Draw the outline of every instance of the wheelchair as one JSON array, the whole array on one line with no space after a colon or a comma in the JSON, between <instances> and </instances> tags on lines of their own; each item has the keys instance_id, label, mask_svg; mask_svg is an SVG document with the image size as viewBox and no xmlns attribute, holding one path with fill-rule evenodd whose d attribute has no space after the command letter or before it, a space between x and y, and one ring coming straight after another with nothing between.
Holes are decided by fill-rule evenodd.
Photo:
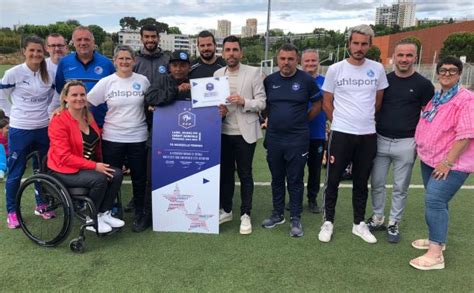
<instances>
[{"instance_id":1,"label":"wheelchair","mask_svg":"<svg viewBox=\"0 0 474 293\"><path fill-rule=\"evenodd\" d=\"M59 180L49 173L46 166L46 157L42 161L38 152L34 151L28 155L27 160L33 160L33 175L22 182L16 197L16 211L19 223L21 228L27 237L35 243L44 247L53 247L57 246L67 239L71 231L73 224L73 219L76 218L81 222L79 235L70 241L69 246L72 251L78 253L83 253L86 248L85 239L85 233L86 227L92 226L98 232L97 221L97 209L93 201L87 196L89 192L89 188L66 188ZM123 212L120 192L118 192L113 211L115 216L123 219ZM41 214L50 212L56 215L49 219L44 219ZM37 198L44 203L41 210L36 209ZM99 236L112 234L120 230L120 228L105 234L95 233Z\"/></svg>"}]
</instances>

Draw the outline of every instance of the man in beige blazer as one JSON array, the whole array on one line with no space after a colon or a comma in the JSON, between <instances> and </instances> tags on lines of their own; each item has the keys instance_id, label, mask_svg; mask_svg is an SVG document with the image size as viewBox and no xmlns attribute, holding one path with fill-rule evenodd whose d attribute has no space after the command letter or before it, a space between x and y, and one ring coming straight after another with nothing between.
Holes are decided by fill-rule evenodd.
<instances>
[{"instance_id":1,"label":"man in beige blazer","mask_svg":"<svg viewBox=\"0 0 474 293\"><path fill-rule=\"evenodd\" d=\"M250 234L252 230L250 215L251 213L254 184L252 172L252 164L257 140L262 137L258 113L266 108L266 96L262 76L259 69L239 63L242 58L242 50L239 37L229 36L223 40L223 57L228 65L216 71L213 76L229 76L230 95L227 99L228 105L221 105L221 112L226 112L222 124L221 149L220 209L220 224L227 222L232 220L232 202L235 184L234 175L236 168L241 182L241 208L240 213L241 217L240 234Z\"/></svg>"}]
</instances>

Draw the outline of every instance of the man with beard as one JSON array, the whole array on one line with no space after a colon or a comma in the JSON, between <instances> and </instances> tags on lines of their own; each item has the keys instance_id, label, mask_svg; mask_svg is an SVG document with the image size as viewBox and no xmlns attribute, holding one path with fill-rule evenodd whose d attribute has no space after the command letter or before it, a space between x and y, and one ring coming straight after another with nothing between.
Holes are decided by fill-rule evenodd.
<instances>
[{"instance_id":1,"label":"man with beard","mask_svg":"<svg viewBox=\"0 0 474 293\"><path fill-rule=\"evenodd\" d=\"M296 47L291 44L284 44L279 50L277 56L279 71L270 75L264 80L264 84L267 97L267 104L268 124L264 142L264 146L267 150L267 160L272 178L271 186L272 190L273 210L271 216L263 221L262 226L269 229L284 223L285 191L285 181L286 179L289 196L291 222L290 227L290 237L301 237L304 233L300 218L301 214L304 189L304 170L307 160L309 144L309 128L308 121L312 120L321 111L321 98L317 96L319 89L311 76L302 70L297 69L298 59L298 52ZM309 111L308 107L309 101L313 104Z\"/></svg>"},{"instance_id":2,"label":"man with beard","mask_svg":"<svg viewBox=\"0 0 474 293\"><path fill-rule=\"evenodd\" d=\"M191 71L189 77L191 79L208 77L212 77L215 71L226 66L225 62L222 58L215 55L216 49L216 44L215 39L213 34L208 31L204 30L199 33L198 36L197 43L200 57L194 61L191 67Z\"/></svg>"},{"instance_id":3,"label":"man with beard","mask_svg":"<svg viewBox=\"0 0 474 293\"><path fill-rule=\"evenodd\" d=\"M150 24L148 25L144 25L140 30L140 34L143 47L138 53L136 57L136 62L134 68L134 72L141 74L147 77L151 85L157 84L159 79L163 77L167 77L168 71L169 56L164 54L158 46L160 39L156 26ZM133 225L133 232L141 232L151 226L151 132L149 130L150 135L147 141L147 148L148 154L147 163L147 184L146 188L144 213L140 215L136 215ZM150 130L152 121L152 112L146 110L147 122ZM134 206L134 199L132 198L125 208L126 212L133 210Z\"/></svg>"},{"instance_id":4,"label":"man with beard","mask_svg":"<svg viewBox=\"0 0 474 293\"><path fill-rule=\"evenodd\" d=\"M359 25L351 29L349 33L348 48L350 56L346 59L330 66L327 72L323 86L324 95L323 102L323 108L328 118L332 122L328 148L328 158L326 183L324 195L324 222L318 237L321 242L330 242L333 231L333 225L339 185L342 175L349 162L353 163L352 171L353 181L352 199L353 211L353 224L352 233L369 243L376 243L377 239L373 236L364 220L368 193L367 185L372 166L372 162L376 155L377 149L377 139L375 127L375 112L380 109L383 96L383 89L388 87L387 79L382 65L365 57L372 44L373 30L367 25Z\"/></svg>"},{"instance_id":5,"label":"man with beard","mask_svg":"<svg viewBox=\"0 0 474 293\"><path fill-rule=\"evenodd\" d=\"M144 75L147 77L151 84L160 76L168 74L168 68L169 56L164 54L158 46L160 39L156 26L150 24L148 25L144 25L140 30L141 40L143 44L143 48L139 51L136 57L136 63L134 67L134 72Z\"/></svg>"},{"instance_id":6,"label":"man with beard","mask_svg":"<svg viewBox=\"0 0 474 293\"><path fill-rule=\"evenodd\" d=\"M220 203L221 207L219 219L220 224L227 222L232 220L232 202L235 184L235 170L237 169L241 185L240 191L241 199L240 217L241 221L240 234L251 234L252 230L251 219L252 200L254 187L252 168L253 159L257 140L262 137L258 113L265 109L266 94L264 89L262 76L258 68L241 64L242 54L240 39L234 36L228 36L223 41L223 53L227 66L216 71L213 76L228 76L230 89L230 95L226 100L231 104L226 106L226 115L222 123L221 148Z\"/></svg>"},{"instance_id":7,"label":"man with beard","mask_svg":"<svg viewBox=\"0 0 474 293\"><path fill-rule=\"evenodd\" d=\"M400 242L399 224L406 205L412 170L416 157L416 147L414 137L415 131L422 108L427 104L434 94L434 87L431 82L415 71L414 64L417 58L417 45L409 41L402 41L395 47L393 58L395 65L395 70L387 75L389 86L384 92L384 97L381 109L376 116L377 144L377 155L374 161L371 178L371 188L373 216L366 221L371 231L380 230L385 230L384 219L384 213L386 194L385 186L389 168L393 163L393 182L392 201L387 231L387 239L391 244Z\"/></svg>"}]
</instances>

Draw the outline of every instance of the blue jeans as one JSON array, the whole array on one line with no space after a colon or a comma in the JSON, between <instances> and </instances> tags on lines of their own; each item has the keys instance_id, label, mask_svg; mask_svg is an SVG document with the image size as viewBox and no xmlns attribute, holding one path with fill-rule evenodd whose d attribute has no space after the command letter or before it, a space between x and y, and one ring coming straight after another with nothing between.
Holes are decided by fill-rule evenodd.
<instances>
[{"instance_id":1,"label":"blue jeans","mask_svg":"<svg viewBox=\"0 0 474 293\"><path fill-rule=\"evenodd\" d=\"M440 244L445 244L447 234L449 217L448 206L449 202L464 183L468 177L469 173L451 170L446 180L437 180L432 177L431 176L434 169L421 161L421 169L423 181L425 188L425 218L429 231L429 241Z\"/></svg>"}]
</instances>

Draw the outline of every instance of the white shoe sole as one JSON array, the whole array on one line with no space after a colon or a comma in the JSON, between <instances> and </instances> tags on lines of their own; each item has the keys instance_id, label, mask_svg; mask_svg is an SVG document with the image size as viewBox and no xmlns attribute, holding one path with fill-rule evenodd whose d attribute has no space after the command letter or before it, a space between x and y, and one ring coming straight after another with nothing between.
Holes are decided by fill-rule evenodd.
<instances>
[{"instance_id":1,"label":"white shoe sole","mask_svg":"<svg viewBox=\"0 0 474 293\"><path fill-rule=\"evenodd\" d=\"M232 217L226 217L228 218L219 219L219 224L221 224L232 221L233 220Z\"/></svg>"},{"instance_id":2,"label":"white shoe sole","mask_svg":"<svg viewBox=\"0 0 474 293\"><path fill-rule=\"evenodd\" d=\"M244 229L240 228L240 234L245 235L251 234L252 233L252 229L250 226L250 229Z\"/></svg>"},{"instance_id":3,"label":"white shoe sole","mask_svg":"<svg viewBox=\"0 0 474 293\"><path fill-rule=\"evenodd\" d=\"M359 237L363 240L368 243L373 244L377 243L377 239L374 240L376 241L365 239L355 228L354 230L353 228L352 233L355 235Z\"/></svg>"}]
</instances>

